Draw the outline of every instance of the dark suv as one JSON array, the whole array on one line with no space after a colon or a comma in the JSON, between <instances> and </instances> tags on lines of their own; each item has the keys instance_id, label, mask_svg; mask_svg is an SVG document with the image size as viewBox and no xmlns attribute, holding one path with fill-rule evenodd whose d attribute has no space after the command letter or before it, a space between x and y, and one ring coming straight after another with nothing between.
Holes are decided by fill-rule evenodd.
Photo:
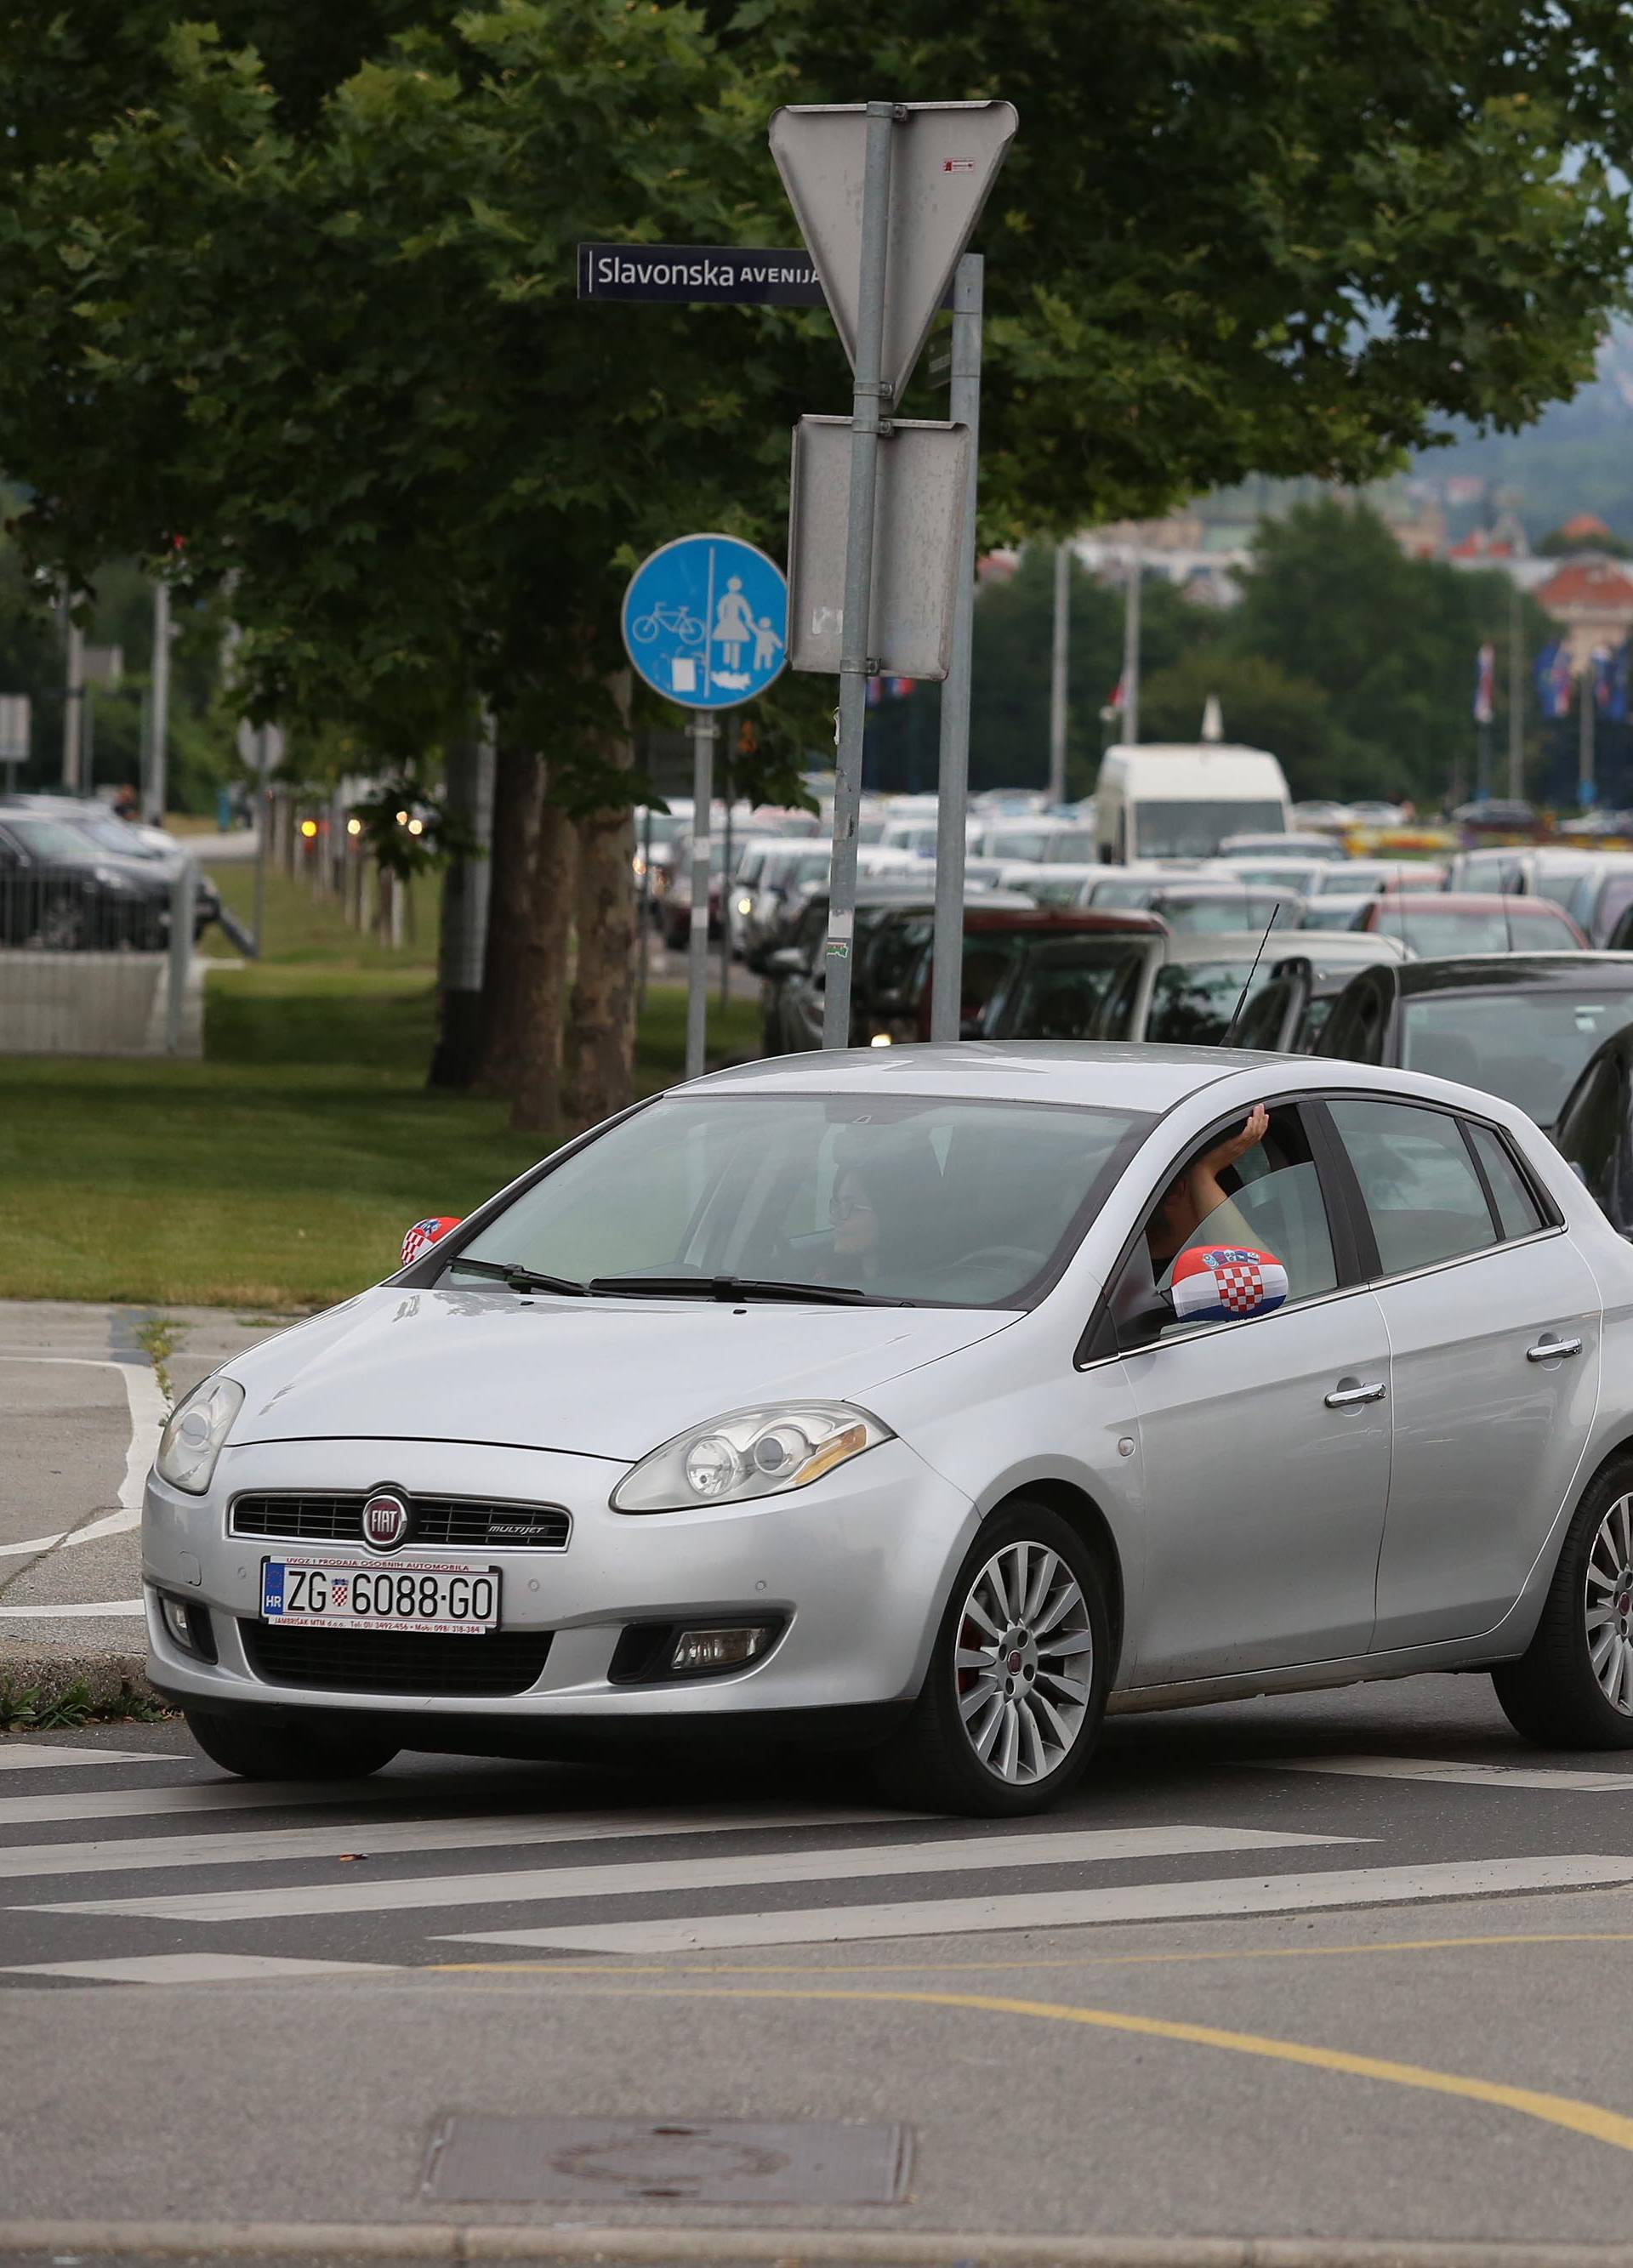
<instances>
[{"instance_id":1,"label":"dark suv","mask_svg":"<svg viewBox=\"0 0 1633 2268\"><path fill-rule=\"evenodd\" d=\"M160 950L168 939L171 885L164 872L145 870L143 862L107 853L71 822L8 808L0 812L0 944L58 950Z\"/></svg>"}]
</instances>

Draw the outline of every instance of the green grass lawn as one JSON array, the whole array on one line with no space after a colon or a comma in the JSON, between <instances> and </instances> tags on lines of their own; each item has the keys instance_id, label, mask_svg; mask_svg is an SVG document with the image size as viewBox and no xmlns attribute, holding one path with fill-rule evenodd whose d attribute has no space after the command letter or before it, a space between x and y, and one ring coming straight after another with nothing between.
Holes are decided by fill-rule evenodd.
<instances>
[{"instance_id":1,"label":"green grass lawn","mask_svg":"<svg viewBox=\"0 0 1633 2268\"><path fill-rule=\"evenodd\" d=\"M222 1304L255 1313L307 1309L344 1296L394 1269L405 1227L426 1214L465 1212L540 1154L536 1140L511 1132L504 1102L431 1093L423 1083L432 1041L433 999L424 937L415 954L395 955L350 932L336 909L270 876L267 960L208 975L203 1061L0 1058L0 1297L103 1300L159 1306ZM683 1071L684 995L678 988L653 988L639 1039L637 1079L643 1093L673 1083ZM757 1050L758 1007L736 1002L724 1014L711 1005L711 1058ZM248 889L248 869L221 869L235 904Z\"/></svg>"}]
</instances>

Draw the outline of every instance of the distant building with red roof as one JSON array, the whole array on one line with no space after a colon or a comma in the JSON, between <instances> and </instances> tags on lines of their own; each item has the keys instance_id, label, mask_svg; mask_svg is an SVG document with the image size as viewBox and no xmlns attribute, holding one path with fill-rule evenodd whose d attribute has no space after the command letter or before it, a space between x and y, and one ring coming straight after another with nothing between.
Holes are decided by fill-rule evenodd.
<instances>
[{"instance_id":1,"label":"distant building with red roof","mask_svg":"<svg viewBox=\"0 0 1633 2268\"><path fill-rule=\"evenodd\" d=\"M1588 551L1564 558L1555 571L1535 587L1533 595L1545 612L1566 631L1574 667L1585 668L1595 646L1616 647L1633 630L1633 569L1601 553Z\"/></svg>"}]
</instances>

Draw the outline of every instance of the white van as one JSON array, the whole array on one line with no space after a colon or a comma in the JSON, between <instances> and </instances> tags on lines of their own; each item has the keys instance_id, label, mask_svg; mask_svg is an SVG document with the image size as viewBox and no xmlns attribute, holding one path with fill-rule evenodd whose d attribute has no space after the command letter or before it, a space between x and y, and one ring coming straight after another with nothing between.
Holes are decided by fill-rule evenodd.
<instances>
[{"instance_id":1,"label":"white van","mask_svg":"<svg viewBox=\"0 0 1633 2268\"><path fill-rule=\"evenodd\" d=\"M1289 788L1278 760L1263 751L1223 744L1112 746L1105 754L1096 791L1097 849L1101 862L1213 858L1225 837L1240 833L1285 833L1292 826Z\"/></svg>"}]
</instances>

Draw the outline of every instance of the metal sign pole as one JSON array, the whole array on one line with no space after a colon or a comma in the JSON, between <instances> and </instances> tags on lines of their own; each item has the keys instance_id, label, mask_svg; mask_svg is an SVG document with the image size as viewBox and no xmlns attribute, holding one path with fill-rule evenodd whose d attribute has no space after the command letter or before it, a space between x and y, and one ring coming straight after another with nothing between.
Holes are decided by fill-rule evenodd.
<instances>
[{"instance_id":1,"label":"metal sign pole","mask_svg":"<svg viewBox=\"0 0 1633 2268\"><path fill-rule=\"evenodd\" d=\"M1140 730L1142 552L1137 541L1129 553L1126 595L1123 674L1123 705L1120 738L1124 745L1138 745Z\"/></svg>"},{"instance_id":2,"label":"metal sign pole","mask_svg":"<svg viewBox=\"0 0 1633 2268\"><path fill-rule=\"evenodd\" d=\"M1049 741L1048 801L1056 807L1065 802L1068 711L1071 549L1068 543L1061 541L1055 548Z\"/></svg>"},{"instance_id":3,"label":"metal sign pole","mask_svg":"<svg viewBox=\"0 0 1633 2268\"><path fill-rule=\"evenodd\" d=\"M686 1038L684 1076L689 1081L702 1075L705 1068L708 973L707 956L713 748L719 728L713 712L694 711L690 725L694 762Z\"/></svg>"},{"instance_id":4,"label":"metal sign pole","mask_svg":"<svg viewBox=\"0 0 1633 2268\"><path fill-rule=\"evenodd\" d=\"M890 101L869 101L866 106L866 147L861 220L857 338L854 360L850 477L829 924L824 960L824 1048L841 1049L849 1045L857 849L868 680L874 667L869 655L875 517L882 401L889 408L882 372L893 136L899 108Z\"/></svg>"},{"instance_id":5,"label":"metal sign pole","mask_svg":"<svg viewBox=\"0 0 1633 2268\"><path fill-rule=\"evenodd\" d=\"M970 427L971 445L950 668L942 693L935 894L932 980L931 1039L955 1042L960 1036L963 928L972 643L982 337L984 260L980 254L965 254L956 270L950 378L950 418Z\"/></svg>"}]
</instances>

